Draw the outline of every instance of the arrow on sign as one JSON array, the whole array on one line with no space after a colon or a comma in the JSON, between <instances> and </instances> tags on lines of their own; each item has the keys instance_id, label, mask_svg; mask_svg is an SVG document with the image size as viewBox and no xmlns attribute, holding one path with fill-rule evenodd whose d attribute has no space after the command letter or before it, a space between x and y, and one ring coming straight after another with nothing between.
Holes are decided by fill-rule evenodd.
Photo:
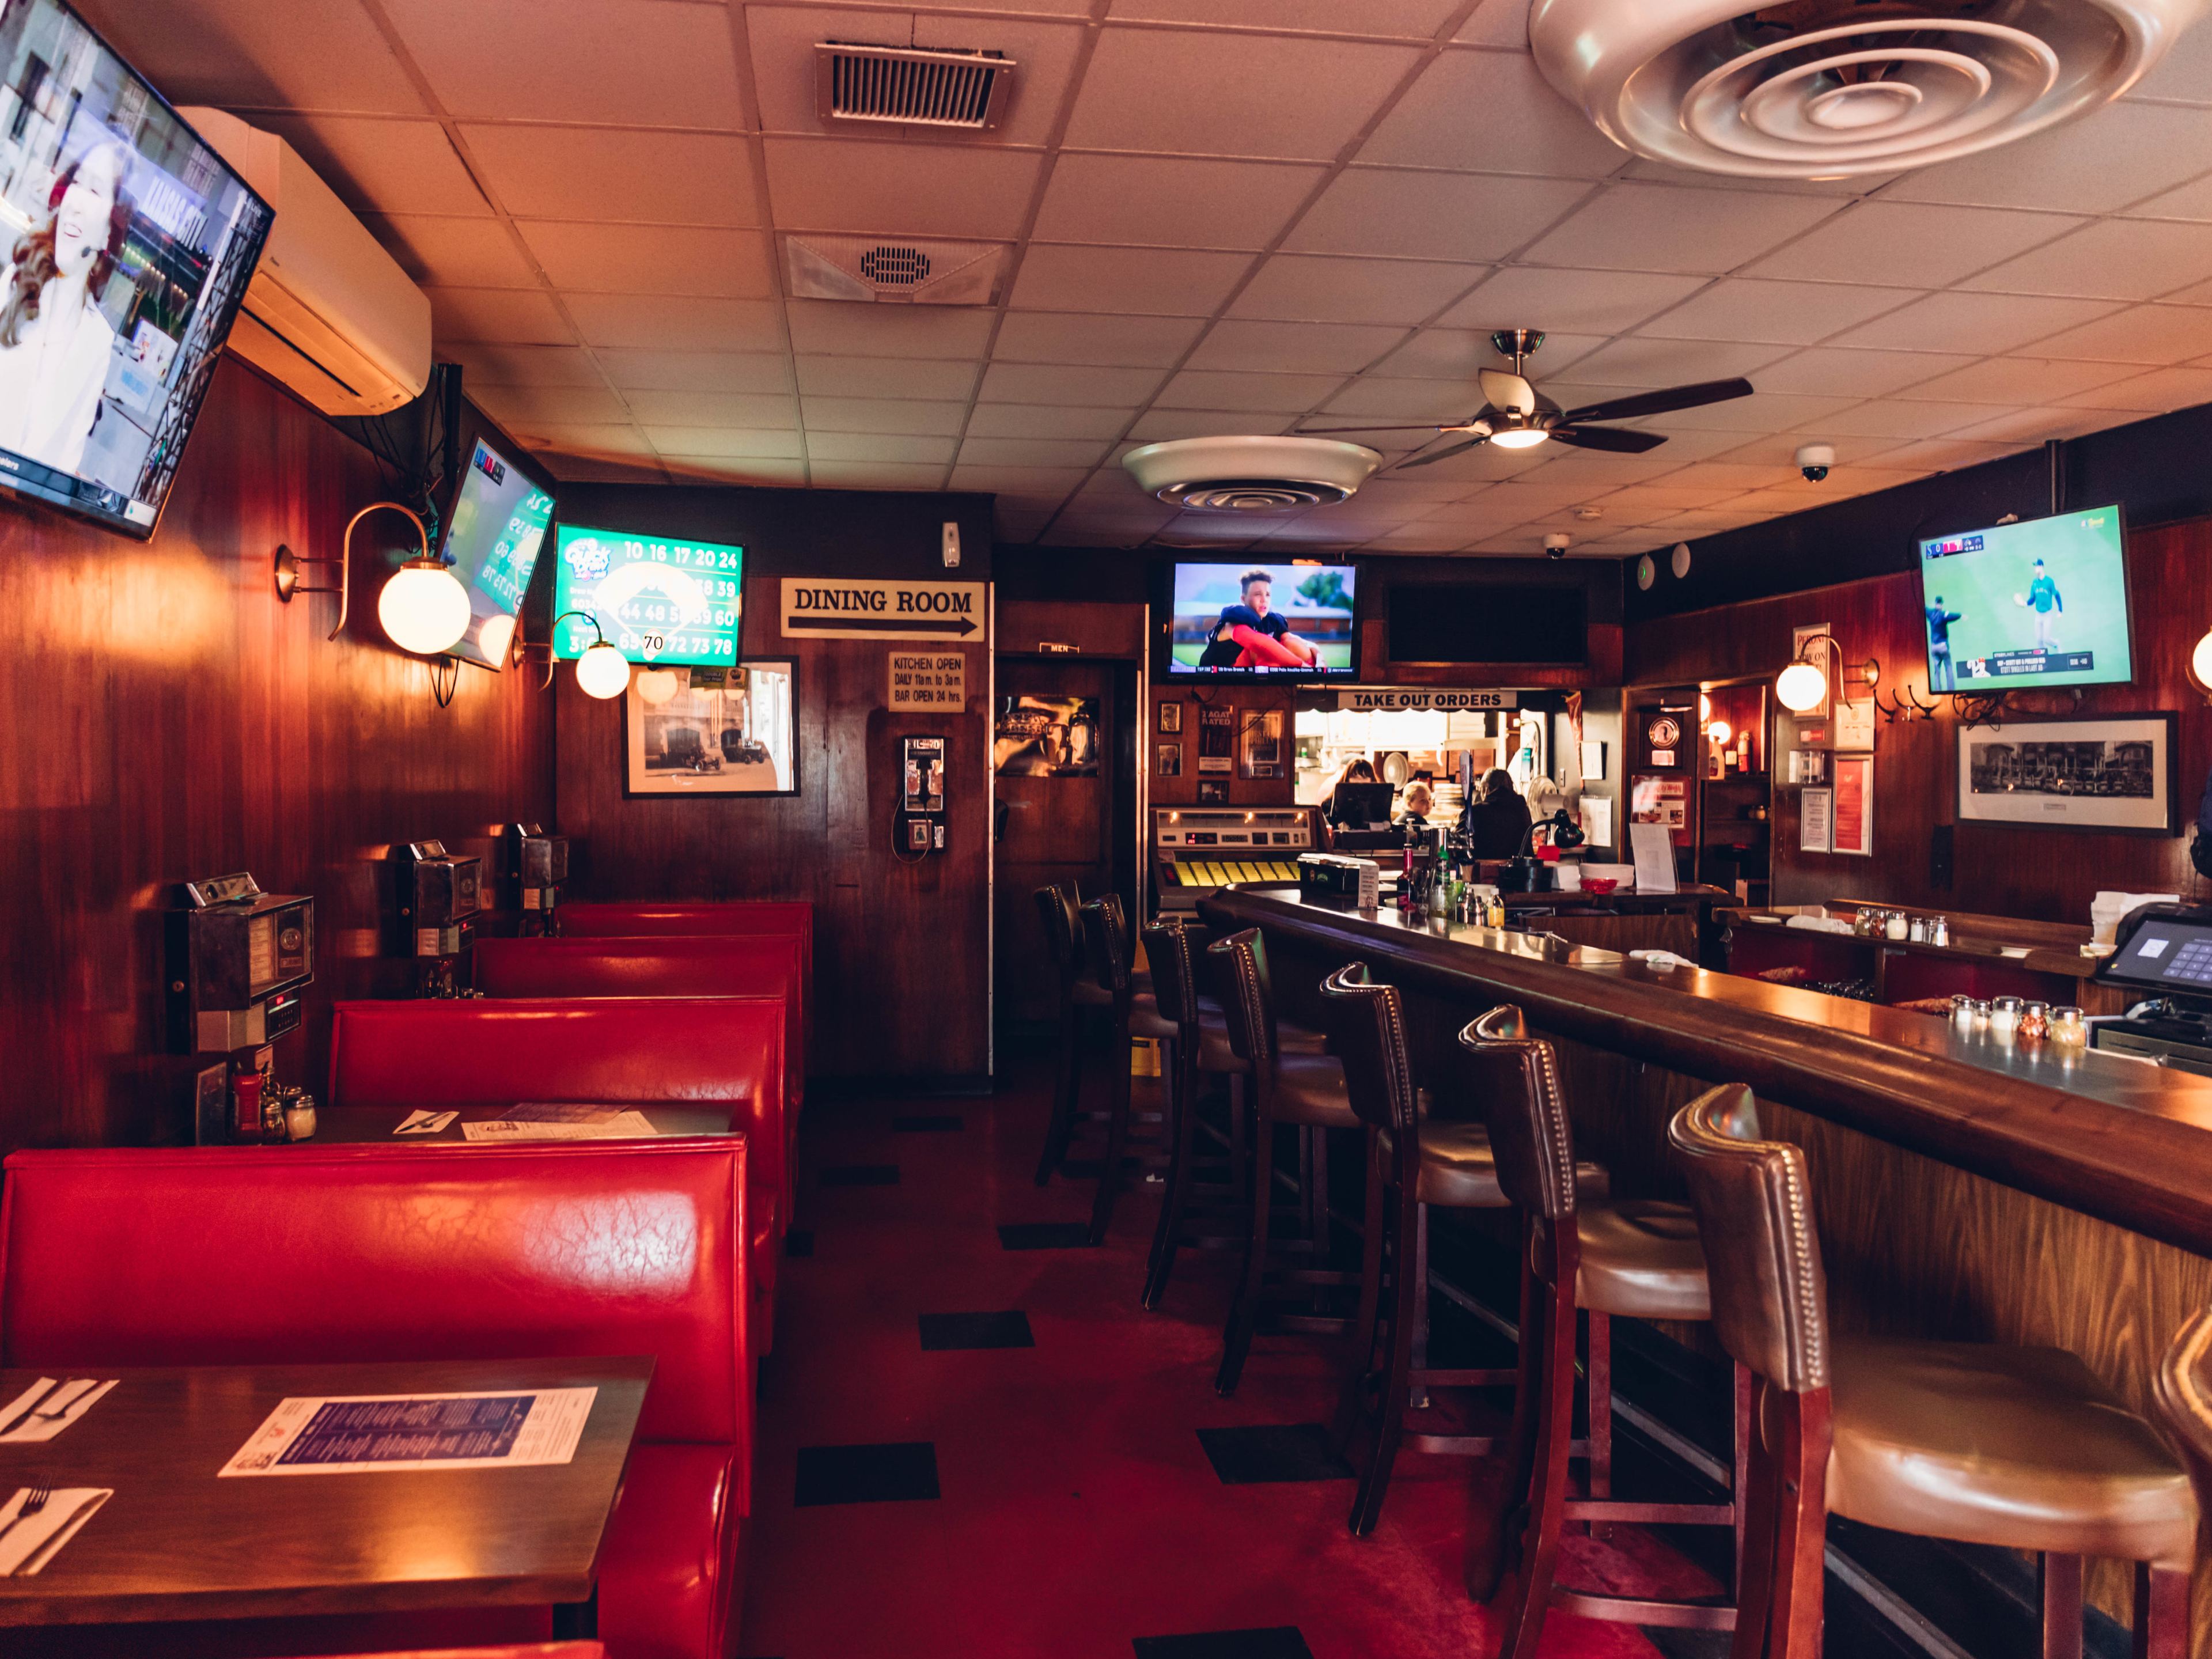
<instances>
[{"instance_id":1,"label":"arrow on sign","mask_svg":"<svg viewBox=\"0 0 2212 1659\"><path fill-rule=\"evenodd\" d=\"M816 617L791 617L784 623L787 631L804 630L868 631L903 634L937 633L964 636L977 631L977 625L970 619L936 621L918 618L860 619L837 614Z\"/></svg>"}]
</instances>

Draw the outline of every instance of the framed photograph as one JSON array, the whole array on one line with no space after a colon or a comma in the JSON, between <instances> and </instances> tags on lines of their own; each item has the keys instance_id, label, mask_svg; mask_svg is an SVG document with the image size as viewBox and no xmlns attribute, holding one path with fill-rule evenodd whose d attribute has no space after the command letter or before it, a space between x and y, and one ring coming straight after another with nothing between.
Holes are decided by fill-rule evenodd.
<instances>
[{"instance_id":1,"label":"framed photograph","mask_svg":"<svg viewBox=\"0 0 2212 1659\"><path fill-rule=\"evenodd\" d=\"M1229 782L1227 779L1218 777L1200 778L1198 782L1198 800L1200 805L1225 805L1229 804Z\"/></svg>"},{"instance_id":2,"label":"framed photograph","mask_svg":"<svg viewBox=\"0 0 2212 1659\"><path fill-rule=\"evenodd\" d=\"M1247 780L1272 779L1280 775L1283 762L1282 748L1283 712L1276 710L1248 714L1242 731L1239 775Z\"/></svg>"},{"instance_id":3,"label":"framed photograph","mask_svg":"<svg viewBox=\"0 0 2212 1659\"><path fill-rule=\"evenodd\" d=\"M2008 720L2000 726L1958 729L1957 816L1960 821L2170 836L2179 833L2175 714L2166 713L2096 719Z\"/></svg>"},{"instance_id":4,"label":"framed photograph","mask_svg":"<svg viewBox=\"0 0 2212 1659\"><path fill-rule=\"evenodd\" d=\"M798 794L795 660L760 658L726 669L675 667L635 673L624 699L624 797L678 796L790 795Z\"/></svg>"},{"instance_id":5,"label":"framed photograph","mask_svg":"<svg viewBox=\"0 0 2212 1659\"><path fill-rule=\"evenodd\" d=\"M1001 696L995 717L994 754L994 770L1000 776L1097 776L1099 770L1099 712L1097 698L1022 694Z\"/></svg>"},{"instance_id":6,"label":"framed photograph","mask_svg":"<svg viewBox=\"0 0 2212 1659\"><path fill-rule=\"evenodd\" d=\"M1180 777L1182 773L1182 748L1180 743L1158 744L1157 771L1160 777Z\"/></svg>"},{"instance_id":7,"label":"framed photograph","mask_svg":"<svg viewBox=\"0 0 2212 1659\"><path fill-rule=\"evenodd\" d=\"M1158 730L1161 735L1179 735L1182 729L1182 703L1179 701L1164 701L1158 707Z\"/></svg>"}]
</instances>

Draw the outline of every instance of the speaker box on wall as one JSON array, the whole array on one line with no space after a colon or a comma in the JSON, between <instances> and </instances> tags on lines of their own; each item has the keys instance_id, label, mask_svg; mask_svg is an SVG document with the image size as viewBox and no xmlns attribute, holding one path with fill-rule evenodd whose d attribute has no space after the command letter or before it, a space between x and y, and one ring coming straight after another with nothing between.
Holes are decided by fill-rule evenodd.
<instances>
[{"instance_id":1,"label":"speaker box on wall","mask_svg":"<svg viewBox=\"0 0 2212 1659\"><path fill-rule=\"evenodd\" d=\"M1949 890L1954 885L1954 827L1950 824L1934 825L1931 834L1929 879L1932 887L1940 890Z\"/></svg>"}]
</instances>

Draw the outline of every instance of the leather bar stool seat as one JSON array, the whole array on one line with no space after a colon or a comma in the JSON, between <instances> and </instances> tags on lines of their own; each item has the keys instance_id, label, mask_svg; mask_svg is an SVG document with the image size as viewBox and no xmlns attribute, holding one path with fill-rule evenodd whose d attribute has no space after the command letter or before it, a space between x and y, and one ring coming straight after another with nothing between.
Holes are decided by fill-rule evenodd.
<instances>
[{"instance_id":1,"label":"leather bar stool seat","mask_svg":"<svg viewBox=\"0 0 2212 1659\"><path fill-rule=\"evenodd\" d=\"M1576 1211L1581 1254L1576 1293L1578 1305L1603 1315L1701 1322L1711 1318L1706 1262L1693 1210L1687 1204L1646 1200L1590 1204ZM1578 1197L1586 1190L1577 1177Z\"/></svg>"},{"instance_id":2,"label":"leather bar stool seat","mask_svg":"<svg viewBox=\"0 0 2212 1659\"><path fill-rule=\"evenodd\" d=\"M1201 1072L1237 1074L1247 1069L1235 1054L1218 1007L1204 1012L1200 1022L1198 1066ZM1316 1054L1326 1052L1326 1035L1279 1021L1276 1037L1285 1055L1296 1053Z\"/></svg>"},{"instance_id":3,"label":"leather bar stool seat","mask_svg":"<svg viewBox=\"0 0 2212 1659\"><path fill-rule=\"evenodd\" d=\"M1276 1062L1272 1115L1277 1121L1324 1127L1356 1128L1361 1124L1351 1104L1342 1065L1335 1057L1323 1053L1285 1051Z\"/></svg>"},{"instance_id":4,"label":"leather bar stool seat","mask_svg":"<svg viewBox=\"0 0 2212 1659\"><path fill-rule=\"evenodd\" d=\"M1111 1008L1114 1005L1114 994L1091 978L1079 977L1073 987L1074 1001L1079 1006ZM1150 974L1139 972L1131 975L1133 994L1148 998L1152 994Z\"/></svg>"},{"instance_id":5,"label":"leather bar stool seat","mask_svg":"<svg viewBox=\"0 0 2212 1659\"><path fill-rule=\"evenodd\" d=\"M1495 1154L1485 1124L1425 1119L1419 1125L1420 1164L1415 1195L1417 1203L1450 1208L1510 1208L1498 1180ZM1610 1173L1601 1165L1579 1161L1575 1168L1577 1195L1585 1201L1601 1201L1610 1191ZM1385 1128L1376 1132L1377 1165L1388 1176L1397 1158L1394 1130Z\"/></svg>"},{"instance_id":6,"label":"leather bar stool seat","mask_svg":"<svg viewBox=\"0 0 2212 1659\"><path fill-rule=\"evenodd\" d=\"M1838 1340L1832 1357L1832 1437L1826 1480L1830 1512L1900 1532L2063 1555L2113 1558L2187 1571L2192 1559L2198 1512L2187 1474L2146 1421L2132 1413L2075 1355L2062 1350L1930 1341Z\"/></svg>"}]
</instances>

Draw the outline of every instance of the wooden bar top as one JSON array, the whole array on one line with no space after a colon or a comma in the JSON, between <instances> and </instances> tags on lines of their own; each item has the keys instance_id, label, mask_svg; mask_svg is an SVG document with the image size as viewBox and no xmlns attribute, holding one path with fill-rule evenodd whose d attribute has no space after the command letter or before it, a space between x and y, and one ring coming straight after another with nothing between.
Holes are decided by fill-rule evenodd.
<instances>
[{"instance_id":1,"label":"wooden bar top","mask_svg":"<svg viewBox=\"0 0 2212 1659\"><path fill-rule=\"evenodd\" d=\"M1201 917L1218 932L1257 926L1279 951L1367 963L1380 979L1465 1001L1469 1016L1500 1001L1518 1004L1539 1029L1716 1082L1743 1081L1759 1094L2052 1201L2203 1255L2212 1255L2212 1081L2098 1051L1958 1034L1945 1018L1689 967L1656 967L1618 955L1453 925L1447 932L1389 911L1346 911L1303 903L1297 896L1225 892L1201 902Z\"/></svg>"}]
</instances>

